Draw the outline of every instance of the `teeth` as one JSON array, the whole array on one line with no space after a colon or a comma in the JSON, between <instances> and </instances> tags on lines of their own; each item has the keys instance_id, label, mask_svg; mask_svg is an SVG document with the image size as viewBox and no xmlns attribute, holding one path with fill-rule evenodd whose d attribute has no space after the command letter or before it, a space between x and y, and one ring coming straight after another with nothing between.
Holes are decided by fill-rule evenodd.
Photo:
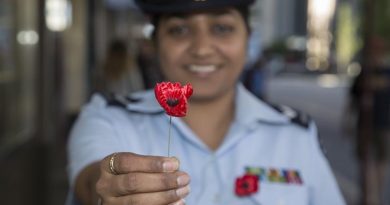
<instances>
[{"instance_id":1,"label":"teeth","mask_svg":"<svg viewBox=\"0 0 390 205\"><path fill-rule=\"evenodd\" d=\"M190 71L194 72L203 73L207 73L212 72L216 70L216 66L214 65L203 65L205 66L197 65L190 65L189 68Z\"/></svg>"}]
</instances>

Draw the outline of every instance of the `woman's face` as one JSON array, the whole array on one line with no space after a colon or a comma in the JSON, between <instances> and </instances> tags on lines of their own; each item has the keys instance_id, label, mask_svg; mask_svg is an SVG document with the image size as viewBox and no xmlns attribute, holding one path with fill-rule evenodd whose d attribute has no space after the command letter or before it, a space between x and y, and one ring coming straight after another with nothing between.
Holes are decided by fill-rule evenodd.
<instances>
[{"instance_id":1,"label":"woman's face","mask_svg":"<svg viewBox=\"0 0 390 205\"><path fill-rule=\"evenodd\" d=\"M160 64L165 77L170 81L185 83L191 83L194 88L193 100L205 100L217 98L234 91L235 84L244 66L246 54L246 49L248 33L245 22L241 14L235 9L223 9L213 11L194 13L187 15L175 15L161 18L157 32L157 45Z\"/></svg>"}]
</instances>

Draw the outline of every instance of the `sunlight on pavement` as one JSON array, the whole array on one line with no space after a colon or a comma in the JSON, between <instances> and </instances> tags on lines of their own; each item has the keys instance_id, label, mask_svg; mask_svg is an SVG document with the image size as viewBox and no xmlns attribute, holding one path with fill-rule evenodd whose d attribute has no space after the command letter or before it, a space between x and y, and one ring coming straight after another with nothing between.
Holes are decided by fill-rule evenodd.
<instances>
[{"instance_id":1,"label":"sunlight on pavement","mask_svg":"<svg viewBox=\"0 0 390 205\"><path fill-rule=\"evenodd\" d=\"M317 84L322 87L325 88L334 88L339 86L340 84L340 80L338 76L336 75L328 74L324 74L319 76L318 76L317 80Z\"/></svg>"}]
</instances>

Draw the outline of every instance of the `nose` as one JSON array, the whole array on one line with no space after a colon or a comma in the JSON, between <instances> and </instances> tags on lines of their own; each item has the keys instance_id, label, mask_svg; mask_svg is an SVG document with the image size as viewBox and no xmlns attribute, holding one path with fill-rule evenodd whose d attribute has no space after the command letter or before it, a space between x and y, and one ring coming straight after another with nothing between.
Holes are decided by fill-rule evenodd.
<instances>
[{"instance_id":1,"label":"nose","mask_svg":"<svg viewBox=\"0 0 390 205\"><path fill-rule=\"evenodd\" d=\"M197 32L193 37L190 50L192 55L197 58L204 58L209 56L213 54L214 50L214 43L211 35L204 31L199 31L201 32Z\"/></svg>"}]
</instances>

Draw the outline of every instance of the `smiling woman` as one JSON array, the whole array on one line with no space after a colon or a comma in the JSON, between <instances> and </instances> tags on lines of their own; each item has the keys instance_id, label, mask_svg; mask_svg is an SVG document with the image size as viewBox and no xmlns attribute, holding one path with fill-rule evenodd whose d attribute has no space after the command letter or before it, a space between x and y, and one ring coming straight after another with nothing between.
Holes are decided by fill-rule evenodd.
<instances>
[{"instance_id":1,"label":"smiling woman","mask_svg":"<svg viewBox=\"0 0 390 205\"><path fill-rule=\"evenodd\" d=\"M229 94L232 96L236 82L244 66L246 53L246 44L249 32L246 28L246 22L244 18L237 9L229 8L224 9L210 10L189 15L179 14L164 15L155 20L157 29L156 34L157 46L161 67L167 79L171 81L187 82L191 83L196 91L193 96L194 100L199 100L208 98L212 99Z\"/></svg>"},{"instance_id":2,"label":"smiling woman","mask_svg":"<svg viewBox=\"0 0 390 205\"><path fill-rule=\"evenodd\" d=\"M166 155L166 141L165 130L170 124L170 119L165 114L154 97L153 90L135 94L128 98L106 98L97 94L85 108L74 128L69 142L70 180L77 198L71 198L75 205L77 200L87 204L97 201L95 190L104 205L127 204L146 204L157 205L184 204L184 197L189 204L219 204L250 205L266 204L323 205L328 204L343 205L344 202L329 166L319 146L315 123L306 116L286 107L273 107L259 100L248 91L237 81L244 67L249 33L247 8L255 0L209 0L205 1L185 0L169 0L163 1L135 0L142 10L150 16L156 29L153 35L161 68L166 80L185 84L190 83L193 87L193 95L188 101L188 111L185 117L172 120L172 135L176 136L171 151L175 157L156 157ZM157 100L167 106L181 104L176 95L168 99Z\"/></svg>"}]
</instances>

